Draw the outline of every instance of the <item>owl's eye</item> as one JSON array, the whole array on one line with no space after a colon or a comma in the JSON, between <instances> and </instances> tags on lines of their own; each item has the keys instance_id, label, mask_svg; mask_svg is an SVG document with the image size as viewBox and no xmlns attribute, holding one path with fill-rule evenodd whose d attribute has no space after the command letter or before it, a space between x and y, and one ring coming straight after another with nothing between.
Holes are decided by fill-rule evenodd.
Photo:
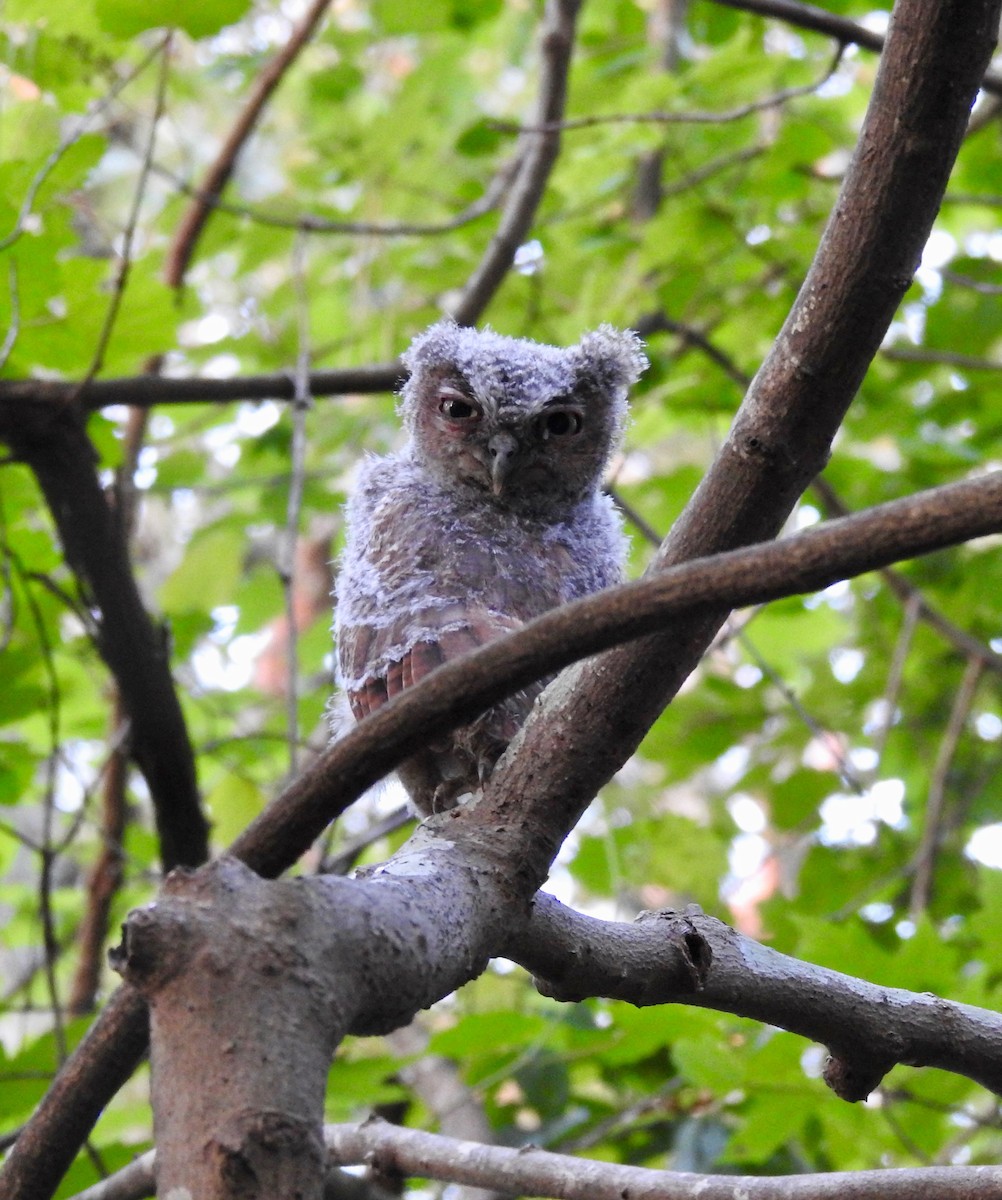
<instances>
[{"instance_id":1,"label":"owl's eye","mask_svg":"<svg viewBox=\"0 0 1002 1200\"><path fill-rule=\"evenodd\" d=\"M539 430L542 438L572 436L580 432L583 425L583 418L580 412L573 409L556 409L542 415L539 419Z\"/></svg>"},{"instance_id":2,"label":"owl's eye","mask_svg":"<svg viewBox=\"0 0 1002 1200\"><path fill-rule=\"evenodd\" d=\"M450 420L460 422L475 422L482 416L481 411L479 407L458 391L448 388L443 388L439 393L439 412Z\"/></svg>"}]
</instances>

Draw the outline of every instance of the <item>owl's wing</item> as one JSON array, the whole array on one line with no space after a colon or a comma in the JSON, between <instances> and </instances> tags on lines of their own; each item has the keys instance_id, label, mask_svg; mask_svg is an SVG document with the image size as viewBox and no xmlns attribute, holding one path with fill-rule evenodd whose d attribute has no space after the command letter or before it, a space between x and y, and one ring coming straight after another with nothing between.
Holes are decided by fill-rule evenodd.
<instances>
[{"instance_id":1,"label":"owl's wing","mask_svg":"<svg viewBox=\"0 0 1002 1200\"><path fill-rule=\"evenodd\" d=\"M380 625L357 624L341 628L338 652L349 701L356 721L373 712L402 690L419 682L435 668L519 627L524 622L483 608L447 605L401 616L396 620Z\"/></svg>"}]
</instances>

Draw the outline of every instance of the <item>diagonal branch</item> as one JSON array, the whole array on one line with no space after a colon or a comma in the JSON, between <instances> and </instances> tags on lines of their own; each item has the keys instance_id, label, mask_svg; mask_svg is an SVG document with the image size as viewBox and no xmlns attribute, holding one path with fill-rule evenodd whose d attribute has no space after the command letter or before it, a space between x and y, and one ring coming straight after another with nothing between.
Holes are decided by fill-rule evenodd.
<instances>
[{"instance_id":1,"label":"diagonal branch","mask_svg":"<svg viewBox=\"0 0 1002 1200\"><path fill-rule=\"evenodd\" d=\"M202 182L195 198L179 222L167 253L164 271L167 285L176 289L182 286L198 240L213 209L211 199L220 195L231 177L240 153L256 126L271 96L314 32L331 0L313 0L285 46L264 68L258 76L252 93Z\"/></svg>"},{"instance_id":2,"label":"diagonal branch","mask_svg":"<svg viewBox=\"0 0 1002 1200\"><path fill-rule=\"evenodd\" d=\"M994 44L1000 8L999 0L897 0L859 142L808 275L771 351L751 385L723 447L663 545L652 569L658 571L687 559L774 537L804 489L826 464L835 435L917 267L967 125L970 108ZM596 791L623 764L695 666L727 613L724 605L716 612L700 611L674 621L669 630L584 664L529 718L516 755L488 789L475 817L509 831L516 824L526 833L527 858L519 864L542 882L562 841Z\"/></svg>"},{"instance_id":3,"label":"diagonal branch","mask_svg":"<svg viewBox=\"0 0 1002 1200\"><path fill-rule=\"evenodd\" d=\"M334 816L429 739L438 736L522 687L577 660L656 630L673 629L703 613L755 604L818 588L889 563L1002 529L1002 470L974 480L940 487L808 529L792 537L666 567L661 573L599 593L549 612L520 629L434 671L420 686L410 687L352 729L285 790L236 840L229 851L261 874L271 876L286 870ZM516 821L517 829L504 831L519 842L510 852L518 855L533 838ZM457 811L454 820L478 819L484 805Z\"/></svg>"},{"instance_id":4,"label":"diagonal branch","mask_svg":"<svg viewBox=\"0 0 1002 1200\"><path fill-rule=\"evenodd\" d=\"M516 251L529 232L559 151L561 138L559 126L564 114L570 61L574 43L575 25L581 0L547 0L541 34L542 66L536 114L533 123L536 131L523 133L517 151L519 165L497 229L481 261L466 285L452 315L459 325L472 325L478 320L511 268Z\"/></svg>"}]
</instances>

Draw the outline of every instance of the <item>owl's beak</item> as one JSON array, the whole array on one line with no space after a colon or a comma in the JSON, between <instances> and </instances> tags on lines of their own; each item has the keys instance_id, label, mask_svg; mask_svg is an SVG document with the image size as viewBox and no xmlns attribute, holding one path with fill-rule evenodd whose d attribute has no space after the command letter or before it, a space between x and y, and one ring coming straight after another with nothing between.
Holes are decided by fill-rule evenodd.
<instances>
[{"instance_id":1,"label":"owl's beak","mask_svg":"<svg viewBox=\"0 0 1002 1200\"><path fill-rule=\"evenodd\" d=\"M510 433L503 431L493 435L488 442L488 449L491 459L491 468L492 490L495 495L500 495L503 491L519 448L516 438Z\"/></svg>"}]
</instances>

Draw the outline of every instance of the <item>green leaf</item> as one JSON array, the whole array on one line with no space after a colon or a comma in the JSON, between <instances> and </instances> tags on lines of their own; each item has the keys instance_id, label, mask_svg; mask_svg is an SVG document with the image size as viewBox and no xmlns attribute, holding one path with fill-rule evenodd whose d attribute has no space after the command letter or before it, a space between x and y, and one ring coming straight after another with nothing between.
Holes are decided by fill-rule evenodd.
<instances>
[{"instance_id":1,"label":"green leaf","mask_svg":"<svg viewBox=\"0 0 1002 1200\"><path fill-rule=\"evenodd\" d=\"M119 37L132 37L150 28L180 28L195 38L206 37L239 20L249 9L249 0L153 0L138 7L128 0L95 0L96 11L102 27L109 33Z\"/></svg>"}]
</instances>

